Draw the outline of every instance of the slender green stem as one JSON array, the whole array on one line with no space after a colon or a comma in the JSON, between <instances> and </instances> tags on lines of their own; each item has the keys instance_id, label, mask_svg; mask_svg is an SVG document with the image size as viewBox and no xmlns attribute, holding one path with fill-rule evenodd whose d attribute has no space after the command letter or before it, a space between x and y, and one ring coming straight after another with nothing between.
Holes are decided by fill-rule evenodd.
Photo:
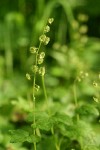
<instances>
[{"instance_id":1,"label":"slender green stem","mask_svg":"<svg viewBox=\"0 0 100 150\"><path fill-rule=\"evenodd\" d=\"M44 79L44 75L42 75L42 82L44 94L47 105L48 107L48 99L46 89Z\"/></svg>"},{"instance_id":2,"label":"slender green stem","mask_svg":"<svg viewBox=\"0 0 100 150\"><path fill-rule=\"evenodd\" d=\"M60 148L56 143L56 150L60 150Z\"/></svg>"},{"instance_id":3,"label":"slender green stem","mask_svg":"<svg viewBox=\"0 0 100 150\"><path fill-rule=\"evenodd\" d=\"M36 143L34 141L34 150L38 149L36 147Z\"/></svg>"},{"instance_id":4,"label":"slender green stem","mask_svg":"<svg viewBox=\"0 0 100 150\"><path fill-rule=\"evenodd\" d=\"M48 113L50 116L49 106L48 99L47 95L46 88L44 80L44 76L42 76L42 82L44 94L47 105ZM57 145L57 141L55 144L56 150L60 150L60 148L58 144ZM51 132L54 137L54 128L52 126L51 131Z\"/></svg>"},{"instance_id":5,"label":"slender green stem","mask_svg":"<svg viewBox=\"0 0 100 150\"><path fill-rule=\"evenodd\" d=\"M33 97L34 109L34 125L35 123L35 78L36 78L34 74L33 85Z\"/></svg>"},{"instance_id":6,"label":"slender green stem","mask_svg":"<svg viewBox=\"0 0 100 150\"><path fill-rule=\"evenodd\" d=\"M34 125L36 123L35 118L35 86L36 74L34 74L33 85L33 97L34 109ZM34 150L36 150L36 143L34 141ZM34 130L34 136L36 133L35 128Z\"/></svg>"},{"instance_id":7,"label":"slender green stem","mask_svg":"<svg viewBox=\"0 0 100 150\"><path fill-rule=\"evenodd\" d=\"M58 139L55 139L55 144L56 150L60 150L60 146L61 146L62 139L61 138L58 142Z\"/></svg>"},{"instance_id":8,"label":"slender green stem","mask_svg":"<svg viewBox=\"0 0 100 150\"><path fill-rule=\"evenodd\" d=\"M35 112L36 108L35 95L35 91L36 77L36 73L34 73L33 84L33 97L34 111L34 125L36 122L35 114L36 110ZM40 42L38 50L35 57L35 64L37 67L37 59L40 48L42 43ZM36 143L34 141L34 150L36 150ZM34 128L34 136L36 134L36 130Z\"/></svg>"},{"instance_id":9,"label":"slender green stem","mask_svg":"<svg viewBox=\"0 0 100 150\"><path fill-rule=\"evenodd\" d=\"M76 89L76 84L77 78L74 82L73 88L74 96L75 106L77 110L78 107L78 103L77 96L76 92L77 94ZM79 121L79 114L77 114L77 121Z\"/></svg>"},{"instance_id":10,"label":"slender green stem","mask_svg":"<svg viewBox=\"0 0 100 150\"><path fill-rule=\"evenodd\" d=\"M78 107L77 95L76 92L76 83L77 79L76 81L75 79L73 87L74 95L75 106Z\"/></svg>"},{"instance_id":11,"label":"slender green stem","mask_svg":"<svg viewBox=\"0 0 100 150\"><path fill-rule=\"evenodd\" d=\"M4 34L4 40L5 54L5 60L6 66L7 76L11 77L13 74L13 55L12 51L13 53L11 45L12 43L11 42L11 38L10 25L8 22L4 22L8 25L3 25L5 26L5 30L6 30Z\"/></svg>"}]
</instances>

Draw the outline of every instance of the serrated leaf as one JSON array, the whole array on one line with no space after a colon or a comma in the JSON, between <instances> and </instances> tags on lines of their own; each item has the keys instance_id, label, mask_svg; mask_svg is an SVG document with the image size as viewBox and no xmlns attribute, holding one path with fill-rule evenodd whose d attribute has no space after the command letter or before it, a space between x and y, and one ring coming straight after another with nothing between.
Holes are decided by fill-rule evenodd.
<instances>
[{"instance_id":1,"label":"serrated leaf","mask_svg":"<svg viewBox=\"0 0 100 150\"><path fill-rule=\"evenodd\" d=\"M67 115L63 113L59 113L57 112L53 117L53 119L56 121L54 122L61 123L68 125L72 124L72 122L71 118Z\"/></svg>"},{"instance_id":2,"label":"serrated leaf","mask_svg":"<svg viewBox=\"0 0 100 150\"><path fill-rule=\"evenodd\" d=\"M37 121L37 128L48 131L49 130L52 128L52 122L49 118L45 118L45 120L43 119Z\"/></svg>"},{"instance_id":3,"label":"serrated leaf","mask_svg":"<svg viewBox=\"0 0 100 150\"><path fill-rule=\"evenodd\" d=\"M26 121L29 122L33 122L34 120L34 114L35 116L36 121L37 119L42 118L47 116L49 115L45 112L38 111L40 112L32 112L28 114Z\"/></svg>"},{"instance_id":4,"label":"serrated leaf","mask_svg":"<svg viewBox=\"0 0 100 150\"><path fill-rule=\"evenodd\" d=\"M84 105L77 109L77 113L81 115L86 116L92 115L95 116L99 116L99 112L96 107L95 109L95 106L91 105L87 104L89 105Z\"/></svg>"},{"instance_id":5,"label":"serrated leaf","mask_svg":"<svg viewBox=\"0 0 100 150\"><path fill-rule=\"evenodd\" d=\"M53 124L52 121L52 119L48 117L44 117L42 118L38 118L36 122L36 124L32 124L32 128L34 129L38 128L42 130L46 130L47 131L51 129Z\"/></svg>"},{"instance_id":6,"label":"serrated leaf","mask_svg":"<svg viewBox=\"0 0 100 150\"><path fill-rule=\"evenodd\" d=\"M49 115L45 112L36 112L35 115L35 124L33 124L31 125L33 129L40 128L38 129L46 130L46 131L50 130L50 129L52 126L53 122L51 117L49 117ZM31 115L30 113L27 119L29 122L33 122L34 120L34 114L31 113Z\"/></svg>"},{"instance_id":7,"label":"serrated leaf","mask_svg":"<svg viewBox=\"0 0 100 150\"><path fill-rule=\"evenodd\" d=\"M29 133L28 132L24 130L19 129L17 130L10 130L11 137L11 141L9 142L14 143L23 142L27 140L27 138L29 135Z\"/></svg>"},{"instance_id":8,"label":"serrated leaf","mask_svg":"<svg viewBox=\"0 0 100 150\"><path fill-rule=\"evenodd\" d=\"M72 140L77 140L80 144L83 149L88 148L90 146L95 146L96 148L96 142L95 135L90 125L89 124L82 121L79 121L73 124L74 125L68 126L66 124L65 128L64 126L60 128L63 135L68 137Z\"/></svg>"},{"instance_id":9,"label":"serrated leaf","mask_svg":"<svg viewBox=\"0 0 100 150\"><path fill-rule=\"evenodd\" d=\"M30 143L36 142L35 143L39 142L41 138L39 136L35 135L29 135L31 136L27 137L27 141Z\"/></svg>"}]
</instances>

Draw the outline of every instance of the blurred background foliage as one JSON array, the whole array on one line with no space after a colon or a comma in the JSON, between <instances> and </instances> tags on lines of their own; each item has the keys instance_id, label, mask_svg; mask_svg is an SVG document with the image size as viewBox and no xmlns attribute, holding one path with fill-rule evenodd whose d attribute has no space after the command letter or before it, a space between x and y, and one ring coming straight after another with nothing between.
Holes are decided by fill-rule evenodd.
<instances>
[{"instance_id":1,"label":"blurred background foliage","mask_svg":"<svg viewBox=\"0 0 100 150\"><path fill-rule=\"evenodd\" d=\"M25 113L28 112L31 104L32 83L27 81L25 75L30 69L33 62L33 56L29 52L29 46L37 46L39 42L38 38L41 34L44 26L46 22L49 17L53 17L55 21L52 26L50 31L49 36L51 40L48 46L43 48L46 54L46 72L45 79L47 90L48 95L52 111L56 111L60 110L65 112L71 116L75 116L75 108L74 104L75 94L73 88L74 84L76 86L76 90L78 102L80 107L77 111L80 113L81 117L92 124L97 134L97 140L100 145L100 132L99 121L100 117L98 114L100 111L100 20L100 0L35 0L12 0L2 0L0 3L0 150L10 150L8 130L19 126L23 124L22 122L24 119ZM45 110L45 104L41 109L41 104L44 103L44 99L42 87L37 95L38 102L37 100L37 109ZM20 145L15 145L14 150L27 150L27 148ZM89 107L90 111L88 112L84 106L88 106L90 103L92 108ZM98 88L92 85L94 81L98 84ZM40 79L38 79L38 83L41 85ZM87 119L87 114L89 114L89 119Z\"/></svg>"}]
</instances>

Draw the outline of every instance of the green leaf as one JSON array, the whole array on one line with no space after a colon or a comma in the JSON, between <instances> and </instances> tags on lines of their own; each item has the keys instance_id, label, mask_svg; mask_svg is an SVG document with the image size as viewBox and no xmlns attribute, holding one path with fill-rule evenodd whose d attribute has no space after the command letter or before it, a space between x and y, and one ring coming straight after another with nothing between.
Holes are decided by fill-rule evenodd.
<instances>
[{"instance_id":1,"label":"green leaf","mask_svg":"<svg viewBox=\"0 0 100 150\"><path fill-rule=\"evenodd\" d=\"M41 149L46 150L55 150L55 146L54 137L53 136L50 136L42 138L41 142L37 145L37 149L39 150L43 150Z\"/></svg>"},{"instance_id":2,"label":"green leaf","mask_svg":"<svg viewBox=\"0 0 100 150\"><path fill-rule=\"evenodd\" d=\"M24 130L19 129L17 130L10 130L11 137L11 141L9 142L14 143L15 143L27 141L27 136L28 138L29 134L28 132Z\"/></svg>"},{"instance_id":3,"label":"green leaf","mask_svg":"<svg viewBox=\"0 0 100 150\"><path fill-rule=\"evenodd\" d=\"M37 126L37 128L48 131L49 130L52 128L52 120L49 118L45 118L45 120L43 119L38 120L36 124Z\"/></svg>"},{"instance_id":4,"label":"green leaf","mask_svg":"<svg viewBox=\"0 0 100 150\"><path fill-rule=\"evenodd\" d=\"M46 112L40 111L38 112L33 112L29 113L26 119L27 122L33 122L34 120L34 114L35 116L35 120L37 120L41 118L48 117L48 114Z\"/></svg>"},{"instance_id":5,"label":"green leaf","mask_svg":"<svg viewBox=\"0 0 100 150\"><path fill-rule=\"evenodd\" d=\"M27 139L28 142L31 143L35 142L35 143L39 142L41 138L39 136L35 135L30 135Z\"/></svg>"},{"instance_id":6,"label":"green leaf","mask_svg":"<svg viewBox=\"0 0 100 150\"><path fill-rule=\"evenodd\" d=\"M47 131L51 129L53 124L53 122L51 118L49 117L43 117L42 115L42 118L38 118L36 121L36 124L32 124L32 128L34 129L39 128L39 129Z\"/></svg>"},{"instance_id":7,"label":"green leaf","mask_svg":"<svg viewBox=\"0 0 100 150\"><path fill-rule=\"evenodd\" d=\"M86 116L92 115L95 116L99 116L99 111L98 111L96 107L95 109L95 106L87 104L88 105L84 105L77 109L77 113L81 115Z\"/></svg>"},{"instance_id":8,"label":"green leaf","mask_svg":"<svg viewBox=\"0 0 100 150\"><path fill-rule=\"evenodd\" d=\"M53 124L53 121L51 117L45 112L37 112L35 113L30 113L27 118L27 121L30 122L34 122L34 114L35 116L35 125L34 123L31 125L33 129L39 128L39 129L48 131L48 129L49 131Z\"/></svg>"},{"instance_id":9,"label":"green leaf","mask_svg":"<svg viewBox=\"0 0 100 150\"><path fill-rule=\"evenodd\" d=\"M61 127L60 129L63 135L68 137L72 140L77 140L80 144L82 148L88 150L87 148L91 146L93 147L94 145L95 149L97 147L95 135L90 125L89 124L82 121L77 121L79 122L75 122L73 125L69 126L66 125L65 127Z\"/></svg>"},{"instance_id":10,"label":"green leaf","mask_svg":"<svg viewBox=\"0 0 100 150\"><path fill-rule=\"evenodd\" d=\"M72 122L71 118L67 115L63 113L58 113L58 112L53 116L53 120L54 119L56 123L62 123L68 125L72 124Z\"/></svg>"}]
</instances>

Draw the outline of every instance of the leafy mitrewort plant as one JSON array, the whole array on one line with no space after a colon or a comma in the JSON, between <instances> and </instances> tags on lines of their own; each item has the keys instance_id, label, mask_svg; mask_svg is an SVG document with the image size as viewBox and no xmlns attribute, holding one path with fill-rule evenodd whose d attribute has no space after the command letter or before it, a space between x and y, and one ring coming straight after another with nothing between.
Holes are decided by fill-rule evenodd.
<instances>
[{"instance_id":1,"label":"leafy mitrewort plant","mask_svg":"<svg viewBox=\"0 0 100 150\"><path fill-rule=\"evenodd\" d=\"M35 57L35 62L32 66L31 71L32 71L32 75L31 75L28 73L26 73L26 77L28 80L32 80L33 84L33 106L34 106L33 110L34 110L32 115L32 119L33 123L32 122L31 126L33 129L33 133L30 133L24 130L19 129L17 130L12 130L10 131L12 136L11 141L12 142L16 143L17 142L22 142L26 141L34 143L34 150L36 150L36 141L37 143L40 139L40 134L39 129L45 129L47 130L44 124L44 128L43 126L43 122L45 125L44 120L46 123L46 118L48 122L48 115L47 117L44 113L44 117L40 118L40 123L39 120L37 125L36 121L37 117L36 110L36 91L37 93L40 87L37 83L37 74L39 74L42 78L43 89L47 105L48 107L48 101L45 85L44 80L45 70L45 66L43 66L43 64L45 56L45 52L43 51L41 51L41 45L44 44L42 45L47 45L49 43L50 39L46 34L50 31L50 26L53 22L54 20L53 18L49 18L46 26L45 26L42 34L39 38L39 46L37 47L33 47L35 46L30 47L30 53L34 55ZM48 126L47 128L49 128Z\"/></svg>"}]
</instances>

